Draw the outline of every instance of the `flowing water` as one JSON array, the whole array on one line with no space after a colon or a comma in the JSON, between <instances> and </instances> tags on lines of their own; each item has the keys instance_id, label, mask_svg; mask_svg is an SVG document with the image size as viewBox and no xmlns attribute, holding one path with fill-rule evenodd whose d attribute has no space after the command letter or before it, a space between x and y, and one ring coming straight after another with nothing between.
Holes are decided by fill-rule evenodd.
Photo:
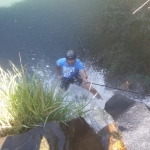
<instances>
[{"instance_id":1,"label":"flowing water","mask_svg":"<svg viewBox=\"0 0 150 150\"><path fill-rule=\"evenodd\" d=\"M65 52L70 49L76 50L79 58L85 63L85 67L87 71L89 81L95 83L102 85L105 85L103 71L92 64L96 61L88 52L92 52L92 50L94 38L97 37L97 29L102 30L100 29L101 19L101 14L105 6L105 1L101 0L43 0L0 0L0 65L5 69L9 68L8 60L12 61L15 65L20 66L19 52L22 59L22 64L27 64L30 70L33 71L38 67L41 70L38 72L41 77L47 74L46 83L51 84L55 80L57 80L57 76L56 72L55 65L56 60L60 58L65 56ZM101 95L103 100L98 101L95 99L93 106L97 105L102 108L104 108L106 101L112 97L116 91L114 90L103 87L104 86L92 85L97 89ZM84 97L88 94L88 99L92 99L92 95L86 91L72 84L69 89L71 92L70 98L74 97L78 101L80 101L80 97ZM149 98L147 97L146 99L132 98L138 101L142 101L150 107ZM100 43L95 43L94 47L100 47Z\"/></svg>"},{"instance_id":2,"label":"flowing water","mask_svg":"<svg viewBox=\"0 0 150 150\"><path fill-rule=\"evenodd\" d=\"M23 64L27 64L32 71L38 66L41 70L39 73L41 76L45 70L49 73L50 78L56 78L56 73L55 64L56 60L60 58L65 56L65 52L70 49L76 50L79 57L85 64L89 78L89 81L98 84L105 85L104 80L103 72L100 68L96 69L92 64L96 61L88 52L92 52L93 42L95 37L97 37L97 28L101 31L100 27L101 21L101 14L105 6L105 1L101 0L85 0L87 1L79 0L31 0L0 0L0 53L1 51L0 60L0 65L5 69L9 68L8 61L12 61L15 65L19 66L20 64L19 53L21 56ZM111 89L107 89L103 87L93 85L100 93L104 99L101 103L101 107L103 108L106 101L115 93ZM78 87L71 86L69 90L76 89L78 94L82 95L86 91L82 90ZM144 99L134 97L138 101L142 101L150 107L149 98ZM95 43L94 47L100 47L100 43Z\"/></svg>"},{"instance_id":3,"label":"flowing water","mask_svg":"<svg viewBox=\"0 0 150 150\"><path fill-rule=\"evenodd\" d=\"M19 57L19 53L21 56L23 64L28 64L29 68L33 69L39 66L41 70L40 74L42 75L42 71L46 69L50 72L53 72L53 75L56 74L55 65L56 60L60 58L65 56L65 52L70 49L76 50L80 59L84 61L85 59L88 63L87 69L92 62L88 62L88 59L93 59L88 56L88 51L93 51L90 49L89 40L91 39L91 35L87 36L87 33L95 33L97 22L100 18L101 11L103 10L104 5L104 1L95 0L91 2L90 0L85 1L73 0L42 0L44 1L36 0L0 0L0 49L1 53L0 58L0 63L3 68L8 68L8 60L12 61L15 65L19 66L20 62ZM103 80L103 75L97 71L91 68L92 69L88 69L89 81L99 83L105 82ZM97 86L98 90L101 90L101 88Z\"/></svg>"},{"instance_id":4,"label":"flowing water","mask_svg":"<svg viewBox=\"0 0 150 150\"><path fill-rule=\"evenodd\" d=\"M41 76L45 70L49 73L49 78L56 78L55 62L58 59L65 56L65 52L69 49L73 49L76 50L79 57L85 64L89 78L89 81L98 84L105 85L104 80L103 72L100 68L96 69L92 64L96 61L88 52L92 52L92 44L94 39L98 34L96 29L99 28L100 24L101 14L105 6L105 2L102 0L85 0L87 1L79 0L42 0L44 1L36 0L0 0L0 53L1 51L0 60L0 65L5 69L9 68L8 64L8 60L12 61L15 65L19 66L20 64L19 53L21 56L23 64L27 64L32 71L38 66L41 70L39 73ZM93 85L100 93L104 99L101 103L101 107L103 108L106 102L114 93L111 89L107 89L103 87L99 86ZM71 84L70 90L78 90L75 92L82 96L85 91ZM137 101L141 100L150 106L149 98L143 99L136 98ZM97 47L100 47L100 43L95 43Z\"/></svg>"},{"instance_id":5,"label":"flowing water","mask_svg":"<svg viewBox=\"0 0 150 150\"><path fill-rule=\"evenodd\" d=\"M89 47L88 42L90 36L88 37L84 35L87 30L94 33L96 24L96 20L98 19L103 7L101 6L103 2L96 0L92 2L89 0L85 1L73 0L42 0L44 1L36 0L19 0L0 0L0 52L1 50L0 61L1 65L6 65L9 59L10 60L17 64L19 63L19 52L20 52L24 62L27 62L33 64L37 64L43 58L47 63L53 67L57 59L64 56L66 50L71 49L77 50L79 55L84 53L85 55L88 50L85 48ZM83 55L82 55L81 59L84 59Z\"/></svg>"}]
</instances>

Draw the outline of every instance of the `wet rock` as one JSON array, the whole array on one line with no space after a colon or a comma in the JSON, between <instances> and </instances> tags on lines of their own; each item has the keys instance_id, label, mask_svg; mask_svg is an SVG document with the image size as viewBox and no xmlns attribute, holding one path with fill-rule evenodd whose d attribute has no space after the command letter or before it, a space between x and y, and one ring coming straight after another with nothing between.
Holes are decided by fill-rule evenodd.
<instances>
[{"instance_id":1,"label":"wet rock","mask_svg":"<svg viewBox=\"0 0 150 150\"><path fill-rule=\"evenodd\" d=\"M79 118L77 119L71 120L68 124L68 126L64 126L64 129L67 136L67 141L69 146L69 150L126 150L126 149L121 133L118 128L116 124L114 122L108 125L101 129L97 132L95 132L93 128L86 122L84 118Z\"/></svg>"},{"instance_id":2,"label":"wet rock","mask_svg":"<svg viewBox=\"0 0 150 150\"><path fill-rule=\"evenodd\" d=\"M117 88L120 88L121 90L125 90L129 91L132 85L130 81L126 80L128 81L126 81Z\"/></svg>"},{"instance_id":3,"label":"wet rock","mask_svg":"<svg viewBox=\"0 0 150 150\"><path fill-rule=\"evenodd\" d=\"M32 150L86 150L93 150L91 149L98 150L126 150L123 142L122 137L120 132L115 124L115 123L108 125L104 128L99 130L100 131L96 133L85 120L84 118L76 118L67 123L69 124L67 125L61 123L55 122L53 122L47 123L46 127L40 126L42 127L37 127L28 132L27 133L16 136L11 136L3 138L0 139L0 142L1 150L27 150L25 149Z\"/></svg>"},{"instance_id":4,"label":"wet rock","mask_svg":"<svg viewBox=\"0 0 150 150\"><path fill-rule=\"evenodd\" d=\"M134 105L135 101L129 99L124 96L117 94L113 96L106 102L105 107L105 109L113 118L115 120L118 118L126 111L131 107Z\"/></svg>"},{"instance_id":5,"label":"wet rock","mask_svg":"<svg viewBox=\"0 0 150 150\"><path fill-rule=\"evenodd\" d=\"M145 90L141 83L137 82L136 84L135 82L132 88L132 90L133 90L138 93L141 94L145 94Z\"/></svg>"},{"instance_id":6,"label":"wet rock","mask_svg":"<svg viewBox=\"0 0 150 150\"><path fill-rule=\"evenodd\" d=\"M99 138L96 134L90 127L83 118L79 118L72 120L69 123L68 121L68 126L63 126L63 128L67 136L67 143L65 144L69 145L69 150L104 150L104 148L101 142L101 138Z\"/></svg>"},{"instance_id":7,"label":"wet rock","mask_svg":"<svg viewBox=\"0 0 150 150\"><path fill-rule=\"evenodd\" d=\"M120 95L114 95L111 99L107 101L105 108L105 110L111 114L120 130L122 133L125 144L128 150L149 150L150 148L149 140L150 138L150 127L149 129L150 121L150 111L148 107L144 104L139 102L135 102L132 100Z\"/></svg>"},{"instance_id":8,"label":"wet rock","mask_svg":"<svg viewBox=\"0 0 150 150\"><path fill-rule=\"evenodd\" d=\"M34 128L26 133L15 136L11 136L3 138L0 139L0 144L1 150L7 150L5 149L12 150L63 150L65 145L65 139L66 139L65 135L60 126L59 122L48 122L45 127L42 125ZM67 146L66 149L67 150Z\"/></svg>"},{"instance_id":9,"label":"wet rock","mask_svg":"<svg viewBox=\"0 0 150 150\"><path fill-rule=\"evenodd\" d=\"M99 132L99 135L102 137L101 142L103 143L103 147L105 147L105 150L127 150L125 145L124 142L122 135L115 122L113 123L108 125Z\"/></svg>"},{"instance_id":10,"label":"wet rock","mask_svg":"<svg viewBox=\"0 0 150 150\"><path fill-rule=\"evenodd\" d=\"M43 126L39 127L36 127L28 132L20 135L15 136L11 136L3 138L0 139L1 146L1 150L7 150L5 149L12 150L86 150L93 150L91 149L98 150L105 150L102 144L101 140L101 136L98 136L94 131L86 122L83 118L76 118L67 123L67 125L62 123L56 122L50 122L46 124L45 129Z\"/></svg>"},{"instance_id":11,"label":"wet rock","mask_svg":"<svg viewBox=\"0 0 150 150\"><path fill-rule=\"evenodd\" d=\"M93 110L92 111L89 116L90 117L82 118L82 117L74 119L70 121L66 124L58 122L48 122L45 127L41 124L41 125L23 134L15 136L11 136L3 138L0 139L0 144L1 150L7 150L5 149L12 150L115 150L126 150L122 137L121 133L118 128L111 116L104 110L94 106Z\"/></svg>"}]
</instances>

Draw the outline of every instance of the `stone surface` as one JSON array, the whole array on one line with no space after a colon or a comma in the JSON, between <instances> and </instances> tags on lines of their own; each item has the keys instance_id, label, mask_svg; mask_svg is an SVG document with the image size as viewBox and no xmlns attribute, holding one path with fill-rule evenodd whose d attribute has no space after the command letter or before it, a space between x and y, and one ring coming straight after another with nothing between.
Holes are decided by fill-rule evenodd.
<instances>
[{"instance_id":1,"label":"stone surface","mask_svg":"<svg viewBox=\"0 0 150 150\"><path fill-rule=\"evenodd\" d=\"M107 101L107 103L105 107L106 111L110 113L114 119L123 135L124 141L126 145L128 150L150 150L150 142L149 144L150 136L150 111L148 107L144 104L139 102L134 102L134 101L124 97L125 96L118 95L114 95L111 99Z\"/></svg>"},{"instance_id":2,"label":"stone surface","mask_svg":"<svg viewBox=\"0 0 150 150\"><path fill-rule=\"evenodd\" d=\"M111 116L104 110L100 108L96 105L96 106L91 105L91 111L89 117L83 118L82 117L74 119L68 122L67 121L67 125L63 123L57 122L48 122L45 126L45 127L41 124L26 133L15 136L9 136L4 138L0 138L0 144L1 150L126 150L126 148L123 141L121 133L118 128Z\"/></svg>"},{"instance_id":3,"label":"stone surface","mask_svg":"<svg viewBox=\"0 0 150 150\"><path fill-rule=\"evenodd\" d=\"M93 127L88 124L84 118L77 118L68 122L67 125L62 123L56 122L50 122L46 124L45 128L41 127L36 127L26 133L20 135L1 138L0 141L1 150L115 150L126 150L124 146L123 147L124 144L122 140L122 137L116 125L113 123L105 126L105 128L98 128L94 129ZM95 115L101 115L101 111L96 111ZM99 119L96 124L100 123ZM121 145L123 149L120 149Z\"/></svg>"},{"instance_id":4,"label":"stone surface","mask_svg":"<svg viewBox=\"0 0 150 150\"><path fill-rule=\"evenodd\" d=\"M124 142L122 135L115 122L112 122L114 123L108 125L99 132L98 135L100 135L102 139L101 140L102 144L103 142L103 147L105 147L105 150L127 150L125 145Z\"/></svg>"},{"instance_id":5,"label":"stone surface","mask_svg":"<svg viewBox=\"0 0 150 150\"><path fill-rule=\"evenodd\" d=\"M0 139L0 142L1 150L86 150L104 150L104 149L101 142L101 137L97 136L96 134L90 127L83 118L72 119L67 125L57 122L50 122L46 124L45 128L41 127L36 127L26 133L15 136L11 136L3 138Z\"/></svg>"},{"instance_id":6,"label":"stone surface","mask_svg":"<svg viewBox=\"0 0 150 150\"><path fill-rule=\"evenodd\" d=\"M69 145L69 150L104 150L104 148L101 142L101 137L98 137L97 135L90 127L83 118L77 118L79 119L75 119L69 122L68 121L68 126L64 126L64 130L67 136L67 143L65 144Z\"/></svg>"},{"instance_id":7,"label":"stone surface","mask_svg":"<svg viewBox=\"0 0 150 150\"><path fill-rule=\"evenodd\" d=\"M1 150L38 150L63 150L65 146L66 139L65 135L60 126L59 122L50 122L46 124L45 128L42 127L44 126L39 127L35 127L35 128L31 130L26 133L19 135L15 136L11 136L3 138L0 139L0 146ZM67 150L67 146L66 149Z\"/></svg>"},{"instance_id":8,"label":"stone surface","mask_svg":"<svg viewBox=\"0 0 150 150\"><path fill-rule=\"evenodd\" d=\"M129 99L124 96L118 94L113 96L106 102L104 110L105 109L113 118L115 120L118 118L131 107L133 106L135 102L134 101Z\"/></svg>"}]
</instances>

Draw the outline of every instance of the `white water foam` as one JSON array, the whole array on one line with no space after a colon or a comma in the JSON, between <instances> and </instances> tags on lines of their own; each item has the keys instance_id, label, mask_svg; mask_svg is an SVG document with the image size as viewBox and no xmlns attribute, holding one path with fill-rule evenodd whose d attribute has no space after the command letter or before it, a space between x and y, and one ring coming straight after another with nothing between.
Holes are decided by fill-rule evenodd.
<instances>
[{"instance_id":1,"label":"white water foam","mask_svg":"<svg viewBox=\"0 0 150 150\"><path fill-rule=\"evenodd\" d=\"M141 101L149 107L150 107L150 96L146 97L146 98Z\"/></svg>"},{"instance_id":2,"label":"white water foam","mask_svg":"<svg viewBox=\"0 0 150 150\"><path fill-rule=\"evenodd\" d=\"M93 95L88 91L76 85L72 84L71 84L68 90L65 92L63 93L65 94L69 92L69 95L66 97L71 100L73 99L79 102L81 101L79 100L87 100L91 101L91 105L100 107L100 108L104 109L106 101L108 100L114 95L113 92L107 89L103 86L100 86L92 84L92 85L100 94L103 99L104 100L99 100L95 98L93 98ZM45 83L48 84L49 84L50 87L55 84L59 82L58 77L57 79L57 74L55 74L51 71L51 67L53 68L53 66L50 66L47 64L42 62L42 68L39 68L38 74L40 77L44 77L46 79ZM100 84L101 85L105 85L104 81L103 70L100 71L100 72L93 69L92 65L91 67L87 67L86 71L88 76L88 81L92 83ZM36 67L32 66L29 68L33 71L36 71ZM40 64L39 65L40 67ZM59 89L59 86L58 87Z\"/></svg>"},{"instance_id":3,"label":"white water foam","mask_svg":"<svg viewBox=\"0 0 150 150\"><path fill-rule=\"evenodd\" d=\"M123 92L119 92L115 90L111 89L105 88L104 75L103 70L99 71L98 71L91 66L86 66L85 69L87 73L89 82L98 84L100 85L96 85L92 84L93 87L99 92L103 99L104 100L99 100L95 98L93 98L93 95L86 90L76 85L72 84L70 85L69 89L65 92L63 93L65 94L69 93L68 97L66 98L71 100L73 99L79 102L83 100L89 100L91 103L92 107L99 107L104 110L105 104L115 93L117 93L121 94L135 101L139 102L139 101L144 103L148 106L150 107L150 97L142 98L133 97L131 94ZM52 85L56 85L56 83L59 83L56 72L50 70L54 70L54 66L51 66L45 63L43 59L40 64L39 62L38 68L40 69L38 72L38 73L40 77L44 77L46 79L45 83L51 87ZM30 70L35 71L37 67L31 66ZM58 88L59 90L59 85ZM102 85L104 86L101 86Z\"/></svg>"},{"instance_id":4,"label":"white water foam","mask_svg":"<svg viewBox=\"0 0 150 150\"><path fill-rule=\"evenodd\" d=\"M71 93L70 97L77 97L77 96L82 98L83 97L87 97L88 100L91 100L91 105L94 105L99 107L103 109L104 109L106 101L113 96L113 92L111 91L106 90L105 87L92 84L92 85L100 94L103 99L104 100L99 100L95 98L93 98L93 95L88 91L84 89L73 84L73 86L71 83L69 90ZM101 85L105 85L104 80L103 71L98 72L98 71L95 70L91 67L89 67L87 71L86 70L88 77L88 81L92 83L100 84Z\"/></svg>"}]
</instances>

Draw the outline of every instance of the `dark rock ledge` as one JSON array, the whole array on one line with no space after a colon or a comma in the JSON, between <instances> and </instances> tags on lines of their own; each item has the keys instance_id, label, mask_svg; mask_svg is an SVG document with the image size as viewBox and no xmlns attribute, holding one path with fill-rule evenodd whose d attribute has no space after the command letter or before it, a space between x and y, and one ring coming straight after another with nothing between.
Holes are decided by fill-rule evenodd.
<instances>
[{"instance_id":1,"label":"dark rock ledge","mask_svg":"<svg viewBox=\"0 0 150 150\"><path fill-rule=\"evenodd\" d=\"M150 148L149 139L150 141L150 111L146 105L142 103L131 100L123 96L119 95L115 95L110 99L108 100L105 106L105 110L98 108L93 110L93 116L90 116L90 118L76 118L68 122L67 121L67 125L59 122L48 122L44 128L43 125L34 128L26 133L19 135L15 136L11 136L0 138L0 146L1 150L127 150L125 149L132 150L149 150ZM111 120L111 116L114 118ZM104 119L104 121L101 120Z\"/></svg>"},{"instance_id":2,"label":"dark rock ledge","mask_svg":"<svg viewBox=\"0 0 150 150\"><path fill-rule=\"evenodd\" d=\"M128 150L150 150L150 142L149 144L150 138L150 108L145 105L144 103L140 102L136 102L123 96L119 95L114 95L113 97L106 102L105 109L113 118L121 132L126 146Z\"/></svg>"}]
</instances>

